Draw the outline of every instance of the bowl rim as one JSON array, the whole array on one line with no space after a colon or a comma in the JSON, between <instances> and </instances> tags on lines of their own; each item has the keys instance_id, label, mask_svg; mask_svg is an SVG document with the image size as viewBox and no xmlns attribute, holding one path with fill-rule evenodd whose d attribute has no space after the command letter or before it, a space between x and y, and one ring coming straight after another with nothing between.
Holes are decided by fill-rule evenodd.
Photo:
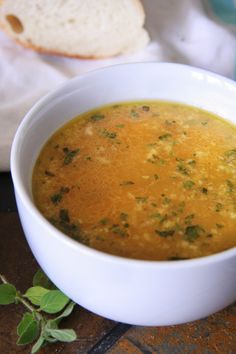
<instances>
[{"instance_id":1,"label":"bowl rim","mask_svg":"<svg viewBox=\"0 0 236 354\"><path fill-rule=\"evenodd\" d=\"M137 62L133 63L116 64L96 69L72 78L61 84L38 100L25 115L18 127L12 143L10 159L11 172L14 188L29 214L39 222L44 224L50 236L55 238L69 247L81 252L86 255L98 258L103 261L110 263L119 263L124 266L129 265L129 266L154 268L170 268L168 269L201 266L213 263L223 261L232 257L236 256L236 246L232 248L210 255L201 257L183 260L168 260L162 261L137 259L119 256L104 252L85 245L71 238L52 225L40 212L34 204L24 186L24 184L20 176L20 167L17 160L18 150L18 145L21 139L21 135L27 125L42 108L46 106L55 98L59 96L63 91L70 90L71 85L73 89L73 83L89 79L95 74L105 71L114 70L118 67L143 66L148 66L152 65L162 67L180 68L189 74L193 71L219 79L223 82L228 83L236 88L236 82L223 76L207 70L184 64L165 62Z\"/></svg>"}]
</instances>

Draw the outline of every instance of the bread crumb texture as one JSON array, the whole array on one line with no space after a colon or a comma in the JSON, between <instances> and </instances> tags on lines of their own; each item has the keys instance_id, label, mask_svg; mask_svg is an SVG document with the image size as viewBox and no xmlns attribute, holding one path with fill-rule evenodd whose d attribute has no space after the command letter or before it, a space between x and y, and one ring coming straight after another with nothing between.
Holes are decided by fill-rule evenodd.
<instances>
[{"instance_id":1,"label":"bread crumb texture","mask_svg":"<svg viewBox=\"0 0 236 354\"><path fill-rule=\"evenodd\" d=\"M143 27L145 19L145 15L143 7L139 0L40 0L23 0L19 1L11 0L2 0L0 8L0 24L7 34L23 45L44 52L74 57L99 58L114 56L122 54L131 53L140 50L146 46L149 40L149 36L147 32Z\"/></svg>"}]
</instances>

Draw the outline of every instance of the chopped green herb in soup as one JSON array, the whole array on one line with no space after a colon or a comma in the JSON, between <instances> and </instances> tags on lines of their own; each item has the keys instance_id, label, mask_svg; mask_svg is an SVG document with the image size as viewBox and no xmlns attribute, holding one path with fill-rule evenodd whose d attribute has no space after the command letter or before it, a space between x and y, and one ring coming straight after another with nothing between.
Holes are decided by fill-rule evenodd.
<instances>
[{"instance_id":1,"label":"chopped green herb in soup","mask_svg":"<svg viewBox=\"0 0 236 354\"><path fill-rule=\"evenodd\" d=\"M102 107L75 118L56 132L42 149L33 172L33 193L36 205L45 217L56 227L74 239L93 248L112 254L132 258L150 260L174 260L200 257L216 253L236 246L236 130L235 126L214 115L200 109L180 104L158 101L144 101L127 103Z\"/></svg>"}]
</instances>

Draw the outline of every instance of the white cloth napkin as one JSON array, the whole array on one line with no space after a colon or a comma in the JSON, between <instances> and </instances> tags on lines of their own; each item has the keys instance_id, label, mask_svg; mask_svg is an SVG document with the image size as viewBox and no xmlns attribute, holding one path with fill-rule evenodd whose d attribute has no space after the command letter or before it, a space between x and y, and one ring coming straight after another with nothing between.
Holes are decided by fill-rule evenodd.
<instances>
[{"instance_id":1,"label":"white cloth napkin","mask_svg":"<svg viewBox=\"0 0 236 354\"><path fill-rule=\"evenodd\" d=\"M17 127L25 114L38 99L67 79L94 69L118 63L148 61L159 61L178 62L204 68L232 78L234 77L236 57L234 27L234 18L228 21L222 9L217 8L221 0L202 1L198 0L143 0L146 16L146 27L151 37L151 42L143 51L127 56L122 56L105 60L82 60L43 55L23 48L6 37L4 33L0 32L0 171L9 171L10 150L12 141ZM236 10L235 5L232 0L232 11Z\"/></svg>"}]
</instances>

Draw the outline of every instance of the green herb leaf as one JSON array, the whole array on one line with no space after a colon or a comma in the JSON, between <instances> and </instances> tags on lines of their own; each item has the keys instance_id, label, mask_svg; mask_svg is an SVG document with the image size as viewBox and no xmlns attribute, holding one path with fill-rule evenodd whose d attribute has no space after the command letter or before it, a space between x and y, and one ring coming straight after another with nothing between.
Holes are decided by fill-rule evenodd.
<instances>
[{"instance_id":1,"label":"green herb leaf","mask_svg":"<svg viewBox=\"0 0 236 354\"><path fill-rule=\"evenodd\" d=\"M48 329L58 329L58 326L59 320L53 319L51 320L49 320L47 321L44 329L45 329L45 335L47 331L48 333ZM46 335L45 338L47 337Z\"/></svg>"},{"instance_id":2,"label":"green herb leaf","mask_svg":"<svg viewBox=\"0 0 236 354\"><path fill-rule=\"evenodd\" d=\"M226 180L227 188L228 193L232 193L234 190L234 183L233 185L232 181L228 180Z\"/></svg>"},{"instance_id":3,"label":"green herb leaf","mask_svg":"<svg viewBox=\"0 0 236 354\"><path fill-rule=\"evenodd\" d=\"M96 121L98 121L104 119L105 116L101 114L97 114L99 113L92 115L90 118L91 120L95 122Z\"/></svg>"},{"instance_id":4,"label":"green herb leaf","mask_svg":"<svg viewBox=\"0 0 236 354\"><path fill-rule=\"evenodd\" d=\"M231 162L236 159L236 147L235 149L229 150L224 153L225 157L226 157L228 162Z\"/></svg>"},{"instance_id":5,"label":"green herb leaf","mask_svg":"<svg viewBox=\"0 0 236 354\"><path fill-rule=\"evenodd\" d=\"M193 168L196 164L196 161L191 159L189 160L188 161L188 165L193 166Z\"/></svg>"},{"instance_id":6,"label":"green herb leaf","mask_svg":"<svg viewBox=\"0 0 236 354\"><path fill-rule=\"evenodd\" d=\"M166 214L164 215L162 215L159 221L160 224L162 224L166 221L168 220L168 215Z\"/></svg>"},{"instance_id":7,"label":"green herb leaf","mask_svg":"<svg viewBox=\"0 0 236 354\"><path fill-rule=\"evenodd\" d=\"M5 284L1 284L0 287L0 305L5 305L10 304L15 302L16 294L16 288L11 284L7 283Z\"/></svg>"},{"instance_id":8,"label":"green herb leaf","mask_svg":"<svg viewBox=\"0 0 236 354\"><path fill-rule=\"evenodd\" d=\"M189 171L185 164L183 162L179 162L181 163L178 163L177 167L177 171L182 174L185 175L189 175Z\"/></svg>"},{"instance_id":9,"label":"green herb leaf","mask_svg":"<svg viewBox=\"0 0 236 354\"><path fill-rule=\"evenodd\" d=\"M189 214L191 215L187 215L185 218L185 223L186 225L190 225L191 224L193 219L195 216L194 214Z\"/></svg>"},{"instance_id":10,"label":"green herb leaf","mask_svg":"<svg viewBox=\"0 0 236 354\"><path fill-rule=\"evenodd\" d=\"M43 335L45 339L46 343L53 343L57 342L57 339L54 338L50 336L50 334L45 331L44 331Z\"/></svg>"},{"instance_id":11,"label":"green herb leaf","mask_svg":"<svg viewBox=\"0 0 236 354\"><path fill-rule=\"evenodd\" d=\"M155 164L159 166L159 165L161 166L165 164L166 163L164 159L162 158L161 158L155 154L152 154L151 158L148 158L146 161L150 163Z\"/></svg>"},{"instance_id":12,"label":"green herb leaf","mask_svg":"<svg viewBox=\"0 0 236 354\"><path fill-rule=\"evenodd\" d=\"M33 278L33 286L40 286L47 289L52 290L56 288L56 287L47 276L40 268L35 274Z\"/></svg>"},{"instance_id":13,"label":"green herb leaf","mask_svg":"<svg viewBox=\"0 0 236 354\"><path fill-rule=\"evenodd\" d=\"M196 239L204 232L206 231L201 227L198 225L194 225L186 227L185 232L185 239L191 242L195 241L195 239Z\"/></svg>"},{"instance_id":14,"label":"green herb leaf","mask_svg":"<svg viewBox=\"0 0 236 354\"><path fill-rule=\"evenodd\" d=\"M70 188L66 187L61 187L59 192L54 194L51 196L51 200L53 204L58 204L62 199L64 195L65 194L69 192L70 190Z\"/></svg>"},{"instance_id":15,"label":"green herb leaf","mask_svg":"<svg viewBox=\"0 0 236 354\"><path fill-rule=\"evenodd\" d=\"M17 335L20 336L24 333L28 326L32 321L35 321L35 319L33 315L34 314L28 313L30 312L26 312L23 316L22 320L20 322L17 327Z\"/></svg>"},{"instance_id":16,"label":"green herb leaf","mask_svg":"<svg viewBox=\"0 0 236 354\"><path fill-rule=\"evenodd\" d=\"M46 330L51 329L58 329L58 325L60 321L64 318L69 316L73 310L73 309L76 304L72 301L70 301L70 303L68 305L61 314L54 319L47 321L46 328Z\"/></svg>"},{"instance_id":17,"label":"green herb leaf","mask_svg":"<svg viewBox=\"0 0 236 354\"><path fill-rule=\"evenodd\" d=\"M166 140L167 140L173 136L169 133L166 133L164 134L160 136L159 135L159 140L165 141Z\"/></svg>"},{"instance_id":18,"label":"green herb leaf","mask_svg":"<svg viewBox=\"0 0 236 354\"><path fill-rule=\"evenodd\" d=\"M53 194L50 199L51 199L52 203L54 204L58 204L61 200L63 196L61 195L63 194L57 193L55 194Z\"/></svg>"},{"instance_id":19,"label":"green herb leaf","mask_svg":"<svg viewBox=\"0 0 236 354\"><path fill-rule=\"evenodd\" d=\"M105 129L101 132L101 135L107 138L114 139L117 137L117 133L115 132L111 132Z\"/></svg>"},{"instance_id":20,"label":"green herb leaf","mask_svg":"<svg viewBox=\"0 0 236 354\"><path fill-rule=\"evenodd\" d=\"M17 342L18 345L23 345L31 343L35 340L38 335L39 331L39 325L38 321L36 321L33 315L34 314L26 313L25 313L22 319L17 328L17 333L19 336L19 338Z\"/></svg>"},{"instance_id":21,"label":"green herb leaf","mask_svg":"<svg viewBox=\"0 0 236 354\"><path fill-rule=\"evenodd\" d=\"M57 321L62 319L63 318L67 317L72 313L73 309L76 304L72 301L70 301L70 303L68 305L61 314L57 317L56 318L55 320Z\"/></svg>"},{"instance_id":22,"label":"green herb leaf","mask_svg":"<svg viewBox=\"0 0 236 354\"><path fill-rule=\"evenodd\" d=\"M139 117L139 113L132 109L130 113L131 117L135 118Z\"/></svg>"},{"instance_id":23,"label":"green herb leaf","mask_svg":"<svg viewBox=\"0 0 236 354\"><path fill-rule=\"evenodd\" d=\"M33 346L31 352L31 354L34 354L38 352L44 344L45 342L45 340L43 336L40 336L36 342Z\"/></svg>"},{"instance_id":24,"label":"green herb leaf","mask_svg":"<svg viewBox=\"0 0 236 354\"><path fill-rule=\"evenodd\" d=\"M132 181L128 180L126 181L122 181L120 184L120 186L132 185L135 183Z\"/></svg>"},{"instance_id":25,"label":"green herb leaf","mask_svg":"<svg viewBox=\"0 0 236 354\"><path fill-rule=\"evenodd\" d=\"M64 342L71 342L75 340L76 340L77 336L74 330L70 329L50 329L52 330L48 330L48 333L54 338L59 341Z\"/></svg>"},{"instance_id":26,"label":"green herb leaf","mask_svg":"<svg viewBox=\"0 0 236 354\"><path fill-rule=\"evenodd\" d=\"M49 288L55 288L54 283L53 285L42 270L39 270L35 275L33 279L33 287L29 288L23 296L20 291L17 291L15 287L7 282L6 278L0 274L0 278L3 282L0 287L0 299L3 304L14 303L24 305L29 310L33 312L26 312L17 327L17 333L19 337L17 344L20 345L26 345L38 339L32 347L31 353L36 353L46 344L58 341L70 342L76 339L76 335L74 331L69 329L59 329L58 325L62 318L69 316L73 310L75 303L69 300L68 297L58 290L49 290ZM42 311L52 314L63 310L57 317L50 316L50 319L47 319ZM40 300L40 308L35 308L32 304L38 305ZM31 304L28 300L29 300L33 303Z\"/></svg>"},{"instance_id":27,"label":"green herb leaf","mask_svg":"<svg viewBox=\"0 0 236 354\"><path fill-rule=\"evenodd\" d=\"M175 232L175 230L166 230L162 231L158 230L155 230L155 233L162 237L164 237L173 236Z\"/></svg>"},{"instance_id":28,"label":"green herb leaf","mask_svg":"<svg viewBox=\"0 0 236 354\"><path fill-rule=\"evenodd\" d=\"M40 309L43 311L51 314L56 313L62 310L69 301L69 298L59 290L52 290L42 296L40 303Z\"/></svg>"},{"instance_id":29,"label":"green herb leaf","mask_svg":"<svg viewBox=\"0 0 236 354\"><path fill-rule=\"evenodd\" d=\"M166 205L170 204L171 200L171 199L165 196L163 200L163 204Z\"/></svg>"},{"instance_id":30,"label":"green herb leaf","mask_svg":"<svg viewBox=\"0 0 236 354\"><path fill-rule=\"evenodd\" d=\"M127 232L120 227L119 225L115 224L110 228L111 232L113 232L113 233L118 235L122 237L123 237L127 236Z\"/></svg>"},{"instance_id":31,"label":"green herb leaf","mask_svg":"<svg viewBox=\"0 0 236 354\"><path fill-rule=\"evenodd\" d=\"M137 196L139 197L135 197L136 201L139 203L143 203L147 202L148 197L147 197Z\"/></svg>"},{"instance_id":32,"label":"green herb leaf","mask_svg":"<svg viewBox=\"0 0 236 354\"><path fill-rule=\"evenodd\" d=\"M31 301L31 303L35 304L36 305L40 305L41 299L44 295L50 291L49 289L46 289L42 287L38 286L34 286L34 287L29 288L24 295L27 299Z\"/></svg>"},{"instance_id":33,"label":"green herb leaf","mask_svg":"<svg viewBox=\"0 0 236 354\"><path fill-rule=\"evenodd\" d=\"M69 214L67 209L60 209L59 214L59 216L60 222L65 223L69 223L70 221L70 219Z\"/></svg>"},{"instance_id":34,"label":"green herb leaf","mask_svg":"<svg viewBox=\"0 0 236 354\"><path fill-rule=\"evenodd\" d=\"M102 219L98 222L102 225L106 225L108 222L109 221L108 218L104 218Z\"/></svg>"},{"instance_id":35,"label":"green herb leaf","mask_svg":"<svg viewBox=\"0 0 236 354\"><path fill-rule=\"evenodd\" d=\"M195 184L196 183L190 180L188 180L183 182L183 186L184 188L190 190L188 189L192 189L192 188Z\"/></svg>"},{"instance_id":36,"label":"green herb leaf","mask_svg":"<svg viewBox=\"0 0 236 354\"><path fill-rule=\"evenodd\" d=\"M120 214L120 219L123 221L127 221L128 219L128 214L127 214L123 212L121 213Z\"/></svg>"},{"instance_id":37,"label":"green herb leaf","mask_svg":"<svg viewBox=\"0 0 236 354\"><path fill-rule=\"evenodd\" d=\"M74 150L69 150L66 146L65 148L64 146L63 151L65 155L63 162L65 166L66 165L67 165L72 162L73 158L80 152L80 149L78 148Z\"/></svg>"}]
</instances>

